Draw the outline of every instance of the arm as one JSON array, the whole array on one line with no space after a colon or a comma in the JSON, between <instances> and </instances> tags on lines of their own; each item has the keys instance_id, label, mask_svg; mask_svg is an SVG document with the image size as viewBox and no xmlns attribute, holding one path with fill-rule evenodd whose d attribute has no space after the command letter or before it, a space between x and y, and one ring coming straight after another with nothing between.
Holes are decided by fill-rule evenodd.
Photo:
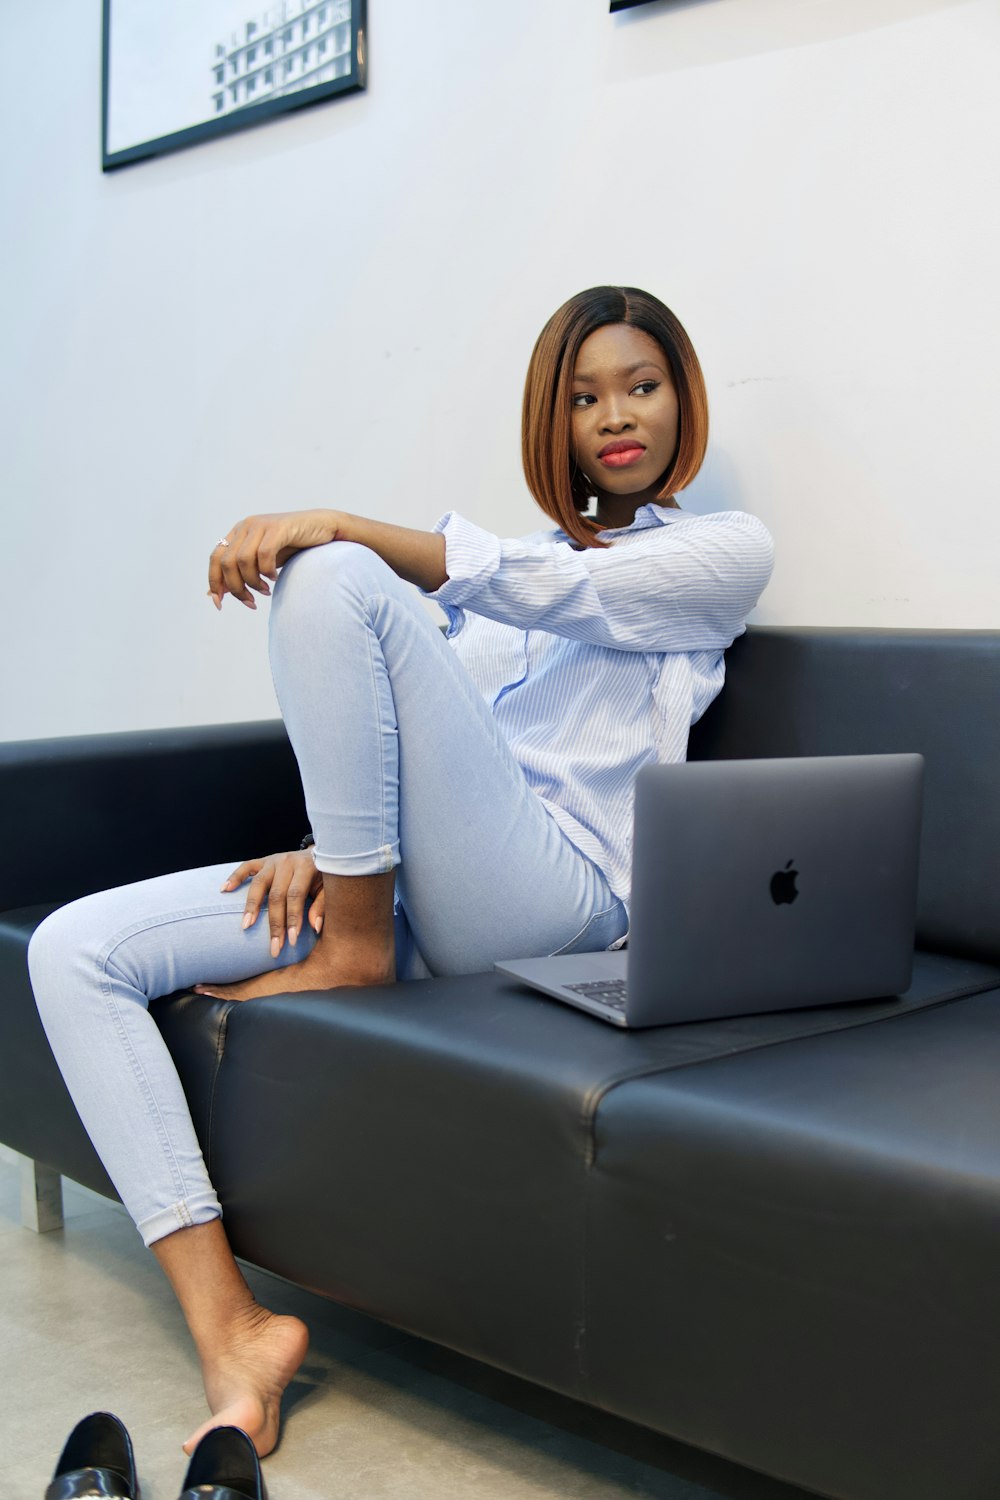
<instances>
[{"instance_id":1,"label":"arm","mask_svg":"<svg viewBox=\"0 0 1000 1500\"><path fill-rule=\"evenodd\" d=\"M453 513L438 523L445 538L448 580L433 595L454 620L465 607L483 616L524 629L535 629L616 649L639 651L680 651L725 648L739 632L770 576L774 552L769 534L756 518L739 512L683 517L664 525L651 527L602 549L576 550L561 543L499 539Z\"/></svg>"},{"instance_id":2,"label":"arm","mask_svg":"<svg viewBox=\"0 0 1000 1500\"><path fill-rule=\"evenodd\" d=\"M356 542L373 550L402 578L428 592L436 590L447 581L445 538L441 534L394 525L344 513L337 513L339 523L336 539Z\"/></svg>"},{"instance_id":3,"label":"arm","mask_svg":"<svg viewBox=\"0 0 1000 1500\"><path fill-rule=\"evenodd\" d=\"M298 550L339 541L352 541L374 550L400 577L430 592L446 582L444 537L438 534L392 525L337 511L320 509L290 513L252 516L229 528L225 543L220 542L211 554L209 570L209 592L218 609L227 591L250 608L256 608L250 589L267 596L271 591L267 579L274 579L280 567Z\"/></svg>"}]
</instances>

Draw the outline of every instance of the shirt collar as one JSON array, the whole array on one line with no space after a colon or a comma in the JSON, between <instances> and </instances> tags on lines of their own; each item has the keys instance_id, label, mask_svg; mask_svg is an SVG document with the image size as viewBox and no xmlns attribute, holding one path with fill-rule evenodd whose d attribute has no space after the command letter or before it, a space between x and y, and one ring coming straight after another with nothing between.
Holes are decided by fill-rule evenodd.
<instances>
[{"instance_id":1,"label":"shirt collar","mask_svg":"<svg viewBox=\"0 0 1000 1500\"><path fill-rule=\"evenodd\" d=\"M660 525L668 524L682 515L680 508L647 503L638 509L630 526L616 529L609 528L599 534L609 537L623 535Z\"/></svg>"},{"instance_id":2,"label":"shirt collar","mask_svg":"<svg viewBox=\"0 0 1000 1500\"><path fill-rule=\"evenodd\" d=\"M611 538L629 535L642 530L670 523L681 518L684 513L679 507L662 506L654 503L647 503L638 509L630 526L623 528L607 528L598 534L603 538ZM557 528L548 534L551 538L557 541L571 542L571 538L561 528Z\"/></svg>"}]
</instances>

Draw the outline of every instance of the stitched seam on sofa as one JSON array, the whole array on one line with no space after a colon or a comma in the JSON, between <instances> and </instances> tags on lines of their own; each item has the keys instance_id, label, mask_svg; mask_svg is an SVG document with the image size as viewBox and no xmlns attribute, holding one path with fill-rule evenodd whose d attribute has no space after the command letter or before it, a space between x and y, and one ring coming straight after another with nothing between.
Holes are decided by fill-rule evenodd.
<instances>
[{"instance_id":1,"label":"stitched seam on sofa","mask_svg":"<svg viewBox=\"0 0 1000 1500\"><path fill-rule=\"evenodd\" d=\"M578 1377L582 1387L580 1399L592 1401L591 1384L587 1338L590 1286L589 1270L591 1261L592 1202L593 1156L591 1145L592 1132L588 1131L588 1144L583 1163L584 1176L580 1290L580 1300L574 1325L574 1339L573 1352Z\"/></svg>"},{"instance_id":2,"label":"stitched seam on sofa","mask_svg":"<svg viewBox=\"0 0 1000 1500\"><path fill-rule=\"evenodd\" d=\"M698 1067L737 1055L749 1054L764 1049L787 1045L821 1036L904 1019L944 1005L998 988L998 978L984 978L956 988L942 995L933 995L913 1004L903 1012L891 1012L863 1019L846 1018L788 1036L724 1048L701 1057L680 1059L674 1063L662 1062L621 1074L596 1086L584 1096L582 1117L586 1138L584 1161L588 1174L596 1162L596 1117L602 1103L614 1089L637 1080L668 1072Z\"/></svg>"},{"instance_id":3,"label":"stitched seam on sofa","mask_svg":"<svg viewBox=\"0 0 1000 1500\"><path fill-rule=\"evenodd\" d=\"M214 1117L218 1081L221 1070L228 1030L228 1017L234 1005L240 1003L235 1001L229 1003L222 1017L217 1036L215 1052L215 1061L209 1087L209 1101L205 1149L204 1153L206 1170L211 1179L213 1175Z\"/></svg>"}]
</instances>

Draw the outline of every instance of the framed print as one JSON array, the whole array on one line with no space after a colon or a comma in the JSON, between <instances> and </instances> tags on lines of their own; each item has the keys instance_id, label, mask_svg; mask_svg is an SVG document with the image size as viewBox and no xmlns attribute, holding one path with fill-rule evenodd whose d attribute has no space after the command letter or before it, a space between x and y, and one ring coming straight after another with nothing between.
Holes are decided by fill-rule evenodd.
<instances>
[{"instance_id":1,"label":"framed print","mask_svg":"<svg viewBox=\"0 0 1000 1500\"><path fill-rule=\"evenodd\" d=\"M365 87L366 73L366 0L280 0L258 9L252 0L104 0L103 37L103 167L104 171L268 120L276 115Z\"/></svg>"}]
</instances>

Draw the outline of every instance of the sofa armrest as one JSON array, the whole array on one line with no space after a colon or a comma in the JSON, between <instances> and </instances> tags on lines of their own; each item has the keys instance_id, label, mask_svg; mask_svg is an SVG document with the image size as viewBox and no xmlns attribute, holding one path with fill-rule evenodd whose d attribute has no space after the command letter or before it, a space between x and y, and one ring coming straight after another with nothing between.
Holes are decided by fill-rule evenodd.
<instances>
[{"instance_id":1,"label":"sofa armrest","mask_svg":"<svg viewBox=\"0 0 1000 1500\"><path fill-rule=\"evenodd\" d=\"M0 803L3 807L5 857L0 866L0 911L47 901L62 903L97 890L185 868L296 847L308 826L296 763L281 720L250 723L0 743Z\"/></svg>"}]
</instances>

